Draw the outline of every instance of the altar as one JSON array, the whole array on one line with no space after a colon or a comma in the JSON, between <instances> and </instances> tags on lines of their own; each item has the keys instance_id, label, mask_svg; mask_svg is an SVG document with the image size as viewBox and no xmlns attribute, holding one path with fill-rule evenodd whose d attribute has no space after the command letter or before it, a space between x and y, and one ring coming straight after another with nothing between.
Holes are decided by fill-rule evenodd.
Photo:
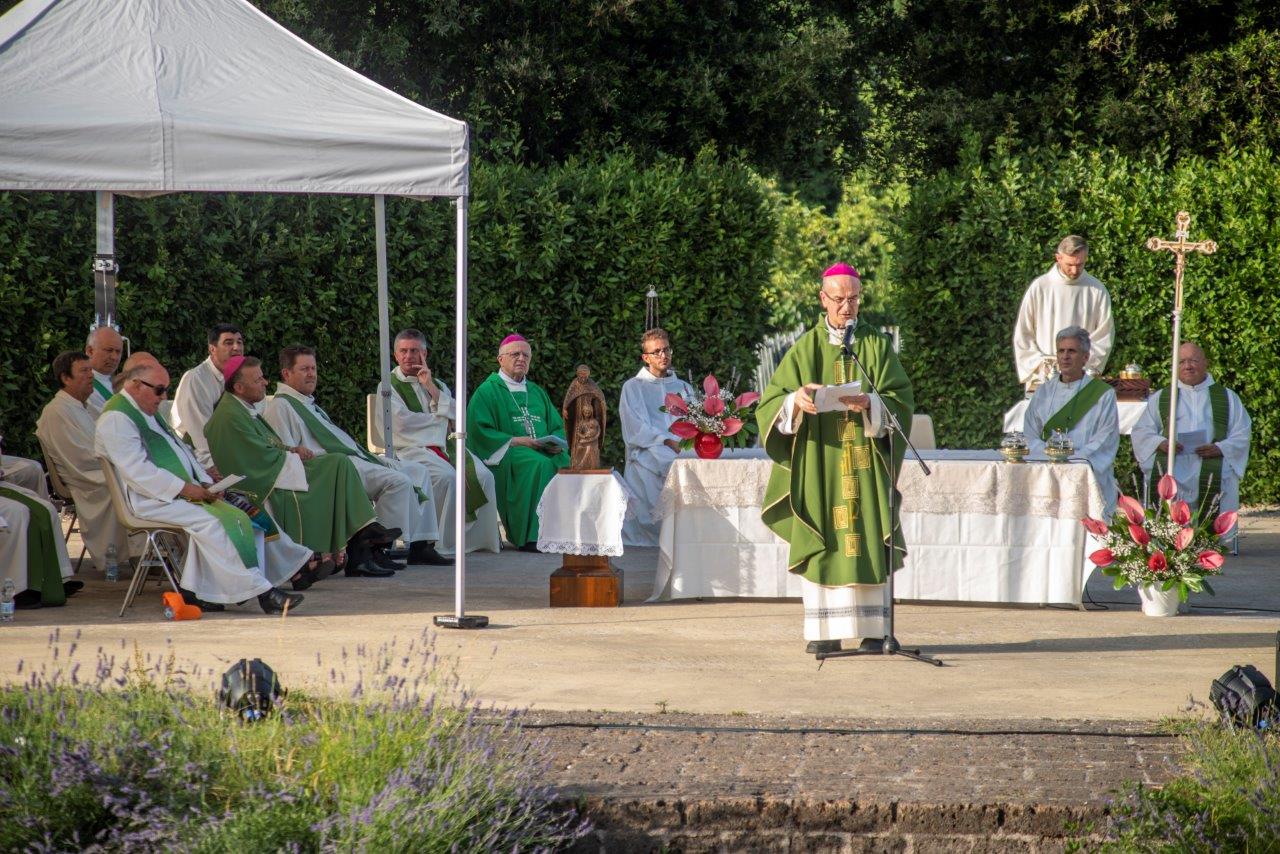
<instances>
[{"instance_id":1,"label":"altar","mask_svg":"<svg viewBox=\"0 0 1280 854\"><path fill-rule=\"evenodd\" d=\"M1055 465L1041 460L1009 465L993 450L934 450L921 453L934 472L927 478L913 460L905 461L898 483L903 496L901 518L908 554L905 566L895 575L896 597L903 600L1080 605L1086 580L1093 568L1084 555L1092 539L1079 523L1082 516L1100 517L1104 502L1091 466L1082 460ZM761 522L760 509L771 463L758 448L752 457L716 460L678 459L673 464L661 495L659 560L651 602L687 598L736 597L799 598L800 579L786 570L788 547Z\"/></svg>"}]
</instances>

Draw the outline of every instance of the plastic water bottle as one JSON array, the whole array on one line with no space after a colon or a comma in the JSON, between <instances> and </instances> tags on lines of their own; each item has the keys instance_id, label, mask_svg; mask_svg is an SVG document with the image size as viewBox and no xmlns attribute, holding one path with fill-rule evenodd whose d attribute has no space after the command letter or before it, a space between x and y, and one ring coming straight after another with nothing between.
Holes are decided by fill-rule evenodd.
<instances>
[{"instance_id":1,"label":"plastic water bottle","mask_svg":"<svg viewBox=\"0 0 1280 854\"><path fill-rule=\"evenodd\" d=\"M6 578L0 590L0 623L9 623L14 620L15 606L14 598L15 592L15 583L10 579Z\"/></svg>"},{"instance_id":2,"label":"plastic water bottle","mask_svg":"<svg viewBox=\"0 0 1280 854\"><path fill-rule=\"evenodd\" d=\"M109 543L105 557L105 577L108 582L116 582L119 578L119 574L118 557L115 543Z\"/></svg>"}]
</instances>

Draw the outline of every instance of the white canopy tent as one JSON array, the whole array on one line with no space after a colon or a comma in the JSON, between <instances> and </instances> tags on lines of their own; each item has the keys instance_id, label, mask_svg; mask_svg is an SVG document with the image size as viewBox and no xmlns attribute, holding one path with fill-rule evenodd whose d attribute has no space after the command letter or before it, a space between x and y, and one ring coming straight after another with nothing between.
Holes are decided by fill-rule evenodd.
<instances>
[{"instance_id":1,"label":"white canopy tent","mask_svg":"<svg viewBox=\"0 0 1280 854\"><path fill-rule=\"evenodd\" d=\"M269 19L246 0L24 0L0 18L0 190L95 191L98 200L97 325L114 320L114 193L143 196L174 192L250 192L373 195L375 208L382 400L390 426L390 353L385 232L385 195L453 199L456 203L456 377L459 425L465 424L468 188L469 154L467 124L419 106L336 62ZM465 476L457 468L457 575L454 616L436 622L473 627L484 620L465 616ZM458 432L455 459L465 459L463 430Z\"/></svg>"}]
</instances>

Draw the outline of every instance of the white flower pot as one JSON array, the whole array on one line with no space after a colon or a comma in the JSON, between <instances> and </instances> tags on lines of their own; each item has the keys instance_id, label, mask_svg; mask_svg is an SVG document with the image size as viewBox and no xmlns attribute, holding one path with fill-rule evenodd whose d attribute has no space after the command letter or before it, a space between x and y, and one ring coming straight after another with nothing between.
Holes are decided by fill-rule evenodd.
<instances>
[{"instance_id":1,"label":"white flower pot","mask_svg":"<svg viewBox=\"0 0 1280 854\"><path fill-rule=\"evenodd\" d=\"M1137 590L1141 603L1143 613L1148 616L1159 617L1168 617L1176 615L1180 601L1179 594L1176 587L1166 592L1154 586L1141 586Z\"/></svg>"}]
</instances>

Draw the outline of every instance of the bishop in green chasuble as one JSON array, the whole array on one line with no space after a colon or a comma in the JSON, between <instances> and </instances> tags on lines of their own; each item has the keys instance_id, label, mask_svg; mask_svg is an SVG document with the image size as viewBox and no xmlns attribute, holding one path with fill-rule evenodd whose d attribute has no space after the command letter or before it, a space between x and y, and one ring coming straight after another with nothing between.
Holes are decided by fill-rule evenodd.
<instances>
[{"instance_id":1,"label":"bishop in green chasuble","mask_svg":"<svg viewBox=\"0 0 1280 854\"><path fill-rule=\"evenodd\" d=\"M509 539L515 546L531 550L535 547L539 529L536 509L544 489L559 469L570 465L561 415L545 390L526 378L532 351L524 337L513 335L504 340L499 350L500 370L489 375L475 390L467 407L467 445L494 474L498 509ZM546 437L558 437L558 444Z\"/></svg>"},{"instance_id":2,"label":"bishop in green chasuble","mask_svg":"<svg viewBox=\"0 0 1280 854\"><path fill-rule=\"evenodd\" d=\"M225 475L233 473L246 478L234 487L269 510L276 523L295 541L318 553L339 553L357 532L375 520L375 513L356 470L347 456L338 454L326 454L300 462L305 475L293 489L294 480L285 469L291 452L253 408L252 403L228 392L223 395L206 425L205 434L215 465ZM245 365L245 372L261 377L260 367ZM266 381L262 379L260 400L265 395Z\"/></svg>"},{"instance_id":3,"label":"bishop in green chasuble","mask_svg":"<svg viewBox=\"0 0 1280 854\"><path fill-rule=\"evenodd\" d=\"M805 633L810 652L839 650L841 638L862 637L875 644L882 635L888 606L886 581L890 572L900 568L906 552L897 518L900 501L895 484L905 451L902 441L889 443L887 408L901 424L909 424L914 408L913 390L888 337L856 319L862 284L849 265L835 265L824 278L821 296L828 314L792 346L771 378L756 411L764 448L773 462L761 519L789 545L788 570L804 577ZM812 410L812 385L834 385L857 381L864 383L855 408L816 414L799 407L798 399ZM853 358L842 354L844 327L854 323L851 345L880 395L874 395ZM889 510L889 490L895 490L893 517Z\"/></svg>"}]
</instances>

